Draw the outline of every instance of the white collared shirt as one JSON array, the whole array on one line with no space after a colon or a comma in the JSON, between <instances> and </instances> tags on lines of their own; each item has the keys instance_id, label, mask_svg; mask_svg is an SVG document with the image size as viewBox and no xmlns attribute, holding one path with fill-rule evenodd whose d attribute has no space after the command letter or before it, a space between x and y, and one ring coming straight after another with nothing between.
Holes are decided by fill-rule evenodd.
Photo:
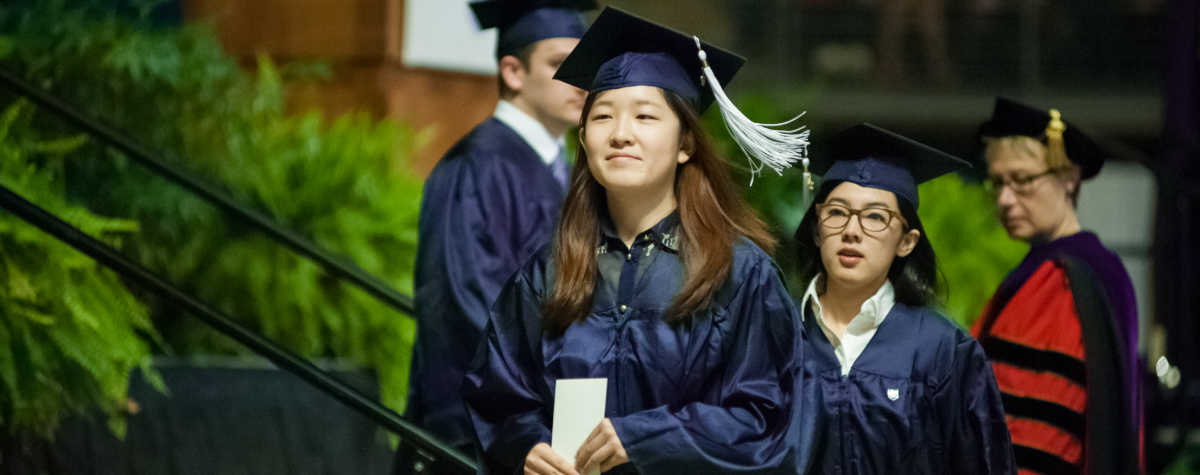
<instances>
[{"instance_id":1,"label":"white collared shirt","mask_svg":"<svg viewBox=\"0 0 1200 475\"><path fill-rule=\"evenodd\" d=\"M896 302L894 289L890 281L886 281L874 295L863 303L859 314L853 318L846 328L840 339L824 321L821 304L817 294L818 280L822 277L818 276L811 281L802 299L801 310L811 301L814 315L818 324L827 338L833 346L837 357L841 365L842 375L848 375L853 364L865 349ZM801 311L802 319L806 313Z\"/></svg>"},{"instance_id":2,"label":"white collared shirt","mask_svg":"<svg viewBox=\"0 0 1200 475\"><path fill-rule=\"evenodd\" d=\"M557 159L559 152L565 145L565 140L563 136L553 137L542 124L511 103L505 100L500 100L493 115L497 119L511 128L531 146L545 164L549 165Z\"/></svg>"}]
</instances>

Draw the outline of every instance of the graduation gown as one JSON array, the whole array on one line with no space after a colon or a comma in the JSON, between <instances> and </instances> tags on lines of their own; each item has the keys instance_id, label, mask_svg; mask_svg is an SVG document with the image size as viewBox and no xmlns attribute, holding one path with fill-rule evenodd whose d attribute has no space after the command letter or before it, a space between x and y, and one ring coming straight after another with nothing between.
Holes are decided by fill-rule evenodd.
<instances>
[{"instance_id":1,"label":"graduation gown","mask_svg":"<svg viewBox=\"0 0 1200 475\"><path fill-rule=\"evenodd\" d=\"M744 238L735 248L732 272L710 309L694 316L690 324L674 328L663 321L663 314L680 288L684 272L671 230L673 215L638 237L632 250L608 231L599 250L599 271L591 314L585 321L571 325L562 337L552 338L543 330L541 309L551 290L554 269L549 246L532 259L505 287L495 305L482 344L462 389L481 445L480 474L510 474L519 471L528 452L539 442L550 443L556 380L566 378L608 378L605 417L610 419L631 461L608 473L794 473L795 455L790 443L799 436L791 422L799 409L792 401L800 373L799 319L774 261L755 245Z\"/></svg>"},{"instance_id":2,"label":"graduation gown","mask_svg":"<svg viewBox=\"0 0 1200 475\"><path fill-rule=\"evenodd\" d=\"M1141 427L1137 363L1137 317L1133 286L1118 256L1104 247L1094 233L1083 232L1033 246L1024 260L1003 282L972 330L992 359L1003 396L1019 468L1046 474L1119 474L1139 472Z\"/></svg>"},{"instance_id":3,"label":"graduation gown","mask_svg":"<svg viewBox=\"0 0 1200 475\"><path fill-rule=\"evenodd\" d=\"M469 450L472 444L470 421L460 397L461 382L477 347L490 308L505 282L534 252L552 238L564 193L545 163L520 135L496 118L489 118L471 131L442 158L425 181L418 227L419 235L415 275L415 297L417 328L406 417L450 444Z\"/></svg>"},{"instance_id":4,"label":"graduation gown","mask_svg":"<svg viewBox=\"0 0 1200 475\"><path fill-rule=\"evenodd\" d=\"M804 384L817 386L817 397L802 402L821 414L821 432L814 441L816 458L813 473L845 475L858 474L1016 474L1000 395L989 363L976 340L948 320L927 310L896 303L845 377L839 361L810 309L805 309L804 334L811 344L807 345Z\"/></svg>"}]
</instances>

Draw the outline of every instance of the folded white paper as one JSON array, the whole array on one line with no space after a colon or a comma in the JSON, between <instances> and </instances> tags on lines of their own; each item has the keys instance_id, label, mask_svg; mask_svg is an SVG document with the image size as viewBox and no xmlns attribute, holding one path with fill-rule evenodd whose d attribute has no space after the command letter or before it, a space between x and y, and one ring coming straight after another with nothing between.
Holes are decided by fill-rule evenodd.
<instances>
[{"instance_id":1,"label":"folded white paper","mask_svg":"<svg viewBox=\"0 0 1200 475\"><path fill-rule=\"evenodd\" d=\"M606 400L607 378L590 378L588 379L559 379L556 383L551 446L556 452L570 463L574 465L576 453L599 423L603 420ZM586 475L599 474L597 470Z\"/></svg>"}]
</instances>

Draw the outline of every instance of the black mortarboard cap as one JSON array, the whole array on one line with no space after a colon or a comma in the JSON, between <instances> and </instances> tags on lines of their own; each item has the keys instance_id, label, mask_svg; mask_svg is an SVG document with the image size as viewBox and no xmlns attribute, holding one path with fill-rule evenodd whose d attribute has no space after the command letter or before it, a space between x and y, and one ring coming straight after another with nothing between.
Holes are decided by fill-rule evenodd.
<instances>
[{"instance_id":1,"label":"black mortarboard cap","mask_svg":"<svg viewBox=\"0 0 1200 475\"><path fill-rule=\"evenodd\" d=\"M850 182L865 187L893 192L899 199L905 199L916 208L920 205L917 185L946 174L971 167L968 162L897 134L873 125L864 123L840 131L831 138L830 153L824 157L813 157L810 169L814 174L822 176L824 181L823 187L830 187L842 182Z\"/></svg>"},{"instance_id":2,"label":"black mortarboard cap","mask_svg":"<svg viewBox=\"0 0 1200 475\"><path fill-rule=\"evenodd\" d=\"M1053 109L1047 110L1034 108L1007 98L998 97L990 120L981 126L978 133L979 138L990 137L1027 136L1047 143L1047 131L1051 123ZM1095 141L1077 127L1064 120L1065 128L1062 132L1062 146L1067 159L1081 167L1082 178L1089 178L1097 174L1102 167L1107 154Z\"/></svg>"},{"instance_id":3,"label":"black mortarboard cap","mask_svg":"<svg viewBox=\"0 0 1200 475\"><path fill-rule=\"evenodd\" d=\"M598 9L596 0L486 0L469 4L479 24L481 29L498 28L496 59L517 54L521 48L542 40L553 38L580 38L587 28L580 12Z\"/></svg>"},{"instance_id":4,"label":"black mortarboard cap","mask_svg":"<svg viewBox=\"0 0 1200 475\"><path fill-rule=\"evenodd\" d=\"M589 28L573 51L559 68L554 78L593 93L619 88L643 85L658 87L675 92L688 99L702 113L713 103L715 97L711 88L705 86L703 69L695 39L691 36L612 7L607 7ZM709 66L723 88L729 82L745 62L743 57L702 42Z\"/></svg>"}]
</instances>

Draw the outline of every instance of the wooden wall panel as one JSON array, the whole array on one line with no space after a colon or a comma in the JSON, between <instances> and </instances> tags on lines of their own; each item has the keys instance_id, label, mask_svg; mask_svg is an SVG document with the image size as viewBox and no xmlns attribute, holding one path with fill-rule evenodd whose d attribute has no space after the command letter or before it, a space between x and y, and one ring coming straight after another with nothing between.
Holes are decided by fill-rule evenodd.
<instances>
[{"instance_id":1,"label":"wooden wall panel","mask_svg":"<svg viewBox=\"0 0 1200 475\"><path fill-rule=\"evenodd\" d=\"M334 74L328 82L296 85L289 91L289 109L298 112L317 107L331 117L359 109L402 121L425 131L425 140L412 165L423 177L460 137L492 113L498 97L495 77L425 69L404 68L401 62L403 14L403 0L189 0L185 3L189 20L213 20L224 47L249 67L253 67L255 55L263 52L279 62L295 59L323 59L331 64Z\"/></svg>"},{"instance_id":2,"label":"wooden wall panel","mask_svg":"<svg viewBox=\"0 0 1200 475\"><path fill-rule=\"evenodd\" d=\"M388 0L190 0L185 2L188 19L211 19L215 22L227 51L237 56L251 56L261 51L282 58L303 58L318 57L339 60L352 59L378 59L385 51L387 20L386 13Z\"/></svg>"},{"instance_id":3,"label":"wooden wall panel","mask_svg":"<svg viewBox=\"0 0 1200 475\"><path fill-rule=\"evenodd\" d=\"M424 176L432 169L438 159L456 142L476 125L491 115L498 99L496 77L484 76L426 69L415 69L394 65L385 68L382 82L387 95L388 116L422 127L431 127L427 132L428 141L414 160L414 168Z\"/></svg>"}]
</instances>

